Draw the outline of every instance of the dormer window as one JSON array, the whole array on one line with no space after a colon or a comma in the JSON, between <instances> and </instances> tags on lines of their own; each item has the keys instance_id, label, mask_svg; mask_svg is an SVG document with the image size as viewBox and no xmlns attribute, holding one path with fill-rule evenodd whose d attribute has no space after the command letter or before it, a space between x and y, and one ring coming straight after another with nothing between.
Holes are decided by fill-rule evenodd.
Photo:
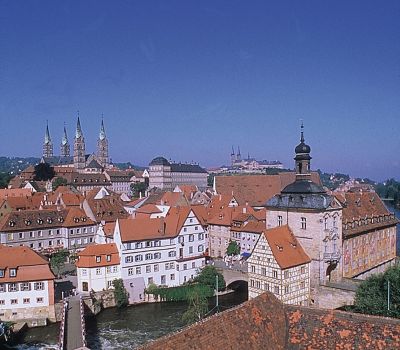
<instances>
[{"instance_id":1,"label":"dormer window","mask_svg":"<svg viewBox=\"0 0 400 350\"><path fill-rule=\"evenodd\" d=\"M26 221L25 219L25 223L27 226L31 225L31 220L27 219Z\"/></svg>"},{"instance_id":2,"label":"dormer window","mask_svg":"<svg viewBox=\"0 0 400 350\"><path fill-rule=\"evenodd\" d=\"M47 223L51 224L53 222L52 218L47 218Z\"/></svg>"},{"instance_id":3,"label":"dormer window","mask_svg":"<svg viewBox=\"0 0 400 350\"><path fill-rule=\"evenodd\" d=\"M109 262L111 261L111 255L107 255L106 257L106 261Z\"/></svg>"},{"instance_id":4,"label":"dormer window","mask_svg":"<svg viewBox=\"0 0 400 350\"><path fill-rule=\"evenodd\" d=\"M16 277L16 269L15 268L11 268L9 271L10 278L11 277Z\"/></svg>"},{"instance_id":5,"label":"dormer window","mask_svg":"<svg viewBox=\"0 0 400 350\"><path fill-rule=\"evenodd\" d=\"M96 263L100 263L101 261L101 256L96 256Z\"/></svg>"},{"instance_id":6,"label":"dormer window","mask_svg":"<svg viewBox=\"0 0 400 350\"><path fill-rule=\"evenodd\" d=\"M11 220L9 222L9 226L12 227L16 226L15 225L15 221Z\"/></svg>"},{"instance_id":7,"label":"dormer window","mask_svg":"<svg viewBox=\"0 0 400 350\"><path fill-rule=\"evenodd\" d=\"M4 269L0 269L0 278L4 278L4 274L5 270Z\"/></svg>"},{"instance_id":8,"label":"dormer window","mask_svg":"<svg viewBox=\"0 0 400 350\"><path fill-rule=\"evenodd\" d=\"M75 217L74 220L75 223L78 223L79 222L79 218L77 217Z\"/></svg>"}]
</instances>

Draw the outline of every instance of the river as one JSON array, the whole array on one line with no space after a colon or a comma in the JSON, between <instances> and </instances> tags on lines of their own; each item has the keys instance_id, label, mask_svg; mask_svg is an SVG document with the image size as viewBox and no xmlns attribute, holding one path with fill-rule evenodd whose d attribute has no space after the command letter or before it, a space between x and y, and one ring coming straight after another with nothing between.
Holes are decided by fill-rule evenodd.
<instances>
[{"instance_id":1,"label":"river","mask_svg":"<svg viewBox=\"0 0 400 350\"><path fill-rule=\"evenodd\" d=\"M100 314L87 320L87 326L88 334L87 339L89 348L93 350L119 350L132 349L150 340L156 339L167 334L178 330L184 326L184 324L181 319L182 315L187 309L187 304L183 302L169 302L167 303L158 303L137 305L119 310L115 308L107 309L103 310ZM27 330L21 339L19 340L20 344L9 349L28 350L44 350L57 349L58 330L59 324L53 324L47 327L34 328ZM218 297L222 310L235 306L247 300L247 291L242 290L234 293ZM209 298L209 305L210 311L215 305L215 298Z\"/></svg>"}]
</instances>

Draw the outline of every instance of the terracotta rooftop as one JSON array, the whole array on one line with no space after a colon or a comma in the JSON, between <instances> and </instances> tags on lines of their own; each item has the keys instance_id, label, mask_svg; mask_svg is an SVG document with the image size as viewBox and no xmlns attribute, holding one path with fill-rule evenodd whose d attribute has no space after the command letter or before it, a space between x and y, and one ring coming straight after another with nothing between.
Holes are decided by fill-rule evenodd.
<instances>
[{"instance_id":1,"label":"terracotta rooftop","mask_svg":"<svg viewBox=\"0 0 400 350\"><path fill-rule=\"evenodd\" d=\"M55 278L49 267L48 261L28 247L23 246L11 247L0 245L0 269L4 270L4 277L0 279L0 283L9 282L33 281L42 280L47 280ZM17 269L15 277L10 277L9 271L13 268Z\"/></svg>"},{"instance_id":2,"label":"terracotta rooftop","mask_svg":"<svg viewBox=\"0 0 400 350\"><path fill-rule=\"evenodd\" d=\"M252 206L263 206L267 200L280 193L283 188L295 181L295 172L283 172L276 175L244 175L222 176L215 176L216 191L219 194L234 196L241 206L248 202ZM318 173L313 172L311 176L312 181L320 185L321 183Z\"/></svg>"},{"instance_id":3,"label":"terracotta rooftop","mask_svg":"<svg viewBox=\"0 0 400 350\"><path fill-rule=\"evenodd\" d=\"M264 231L264 235L267 240L269 245L276 260L281 269L285 269L308 263L311 261L307 254L306 254L301 246L288 226L286 225Z\"/></svg>"},{"instance_id":4,"label":"terracotta rooftop","mask_svg":"<svg viewBox=\"0 0 400 350\"><path fill-rule=\"evenodd\" d=\"M122 242L132 241L149 240L176 237L179 233L184 224L186 219L191 211L190 207L172 207L170 209L165 217L157 218L146 218L122 219L118 221Z\"/></svg>"},{"instance_id":5,"label":"terracotta rooftop","mask_svg":"<svg viewBox=\"0 0 400 350\"><path fill-rule=\"evenodd\" d=\"M342 215L343 229L344 236L349 236L376 229L397 224L398 221L386 207L383 202L375 192L339 192L341 193L333 193L343 207Z\"/></svg>"},{"instance_id":6,"label":"terracotta rooftop","mask_svg":"<svg viewBox=\"0 0 400 350\"><path fill-rule=\"evenodd\" d=\"M118 265L120 262L119 253L115 243L107 243L105 244L94 244L88 245L85 249L78 253L78 260L75 264L77 267L84 268L101 267L113 265Z\"/></svg>"},{"instance_id":7,"label":"terracotta rooftop","mask_svg":"<svg viewBox=\"0 0 400 350\"><path fill-rule=\"evenodd\" d=\"M362 315L344 312L296 306L288 306L281 303L270 293L265 293L237 307L205 319L174 334L160 338L139 348L143 350L202 350L225 349L296 350L304 349L343 350L349 349L372 350L392 350L400 348L400 320Z\"/></svg>"},{"instance_id":8,"label":"terracotta rooftop","mask_svg":"<svg viewBox=\"0 0 400 350\"><path fill-rule=\"evenodd\" d=\"M0 200L4 198L11 197L27 197L32 195L32 193L30 189L14 188L12 189L0 189Z\"/></svg>"}]
</instances>

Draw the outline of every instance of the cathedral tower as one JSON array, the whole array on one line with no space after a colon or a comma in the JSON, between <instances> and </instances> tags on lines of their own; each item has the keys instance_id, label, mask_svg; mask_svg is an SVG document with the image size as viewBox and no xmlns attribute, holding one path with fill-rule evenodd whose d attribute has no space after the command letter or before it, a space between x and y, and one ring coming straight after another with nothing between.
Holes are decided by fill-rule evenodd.
<instances>
[{"instance_id":1,"label":"cathedral tower","mask_svg":"<svg viewBox=\"0 0 400 350\"><path fill-rule=\"evenodd\" d=\"M52 157L53 155L53 144L52 144L50 136L48 127L48 123L47 122L46 128L44 141L43 148L43 157L47 158L48 157Z\"/></svg>"},{"instance_id":2,"label":"cathedral tower","mask_svg":"<svg viewBox=\"0 0 400 350\"><path fill-rule=\"evenodd\" d=\"M74 143L74 167L77 169L81 169L85 168L85 142L80 123L79 114L78 117L76 131Z\"/></svg>"},{"instance_id":3,"label":"cathedral tower","mask_svg":"<svg viewBox=\"0 0 400 350\"><path fill-rule=\"evenodd\" d=\"M108 146L108 142L105 131L103 118L102 118L100 133L99 132L99 137L97 143L97 157L100 162L102 166L106 168L109 164Z\"/></svg>"},{"instance_id":4,"label":"cathedral tower","mask_svg":"<svg viewBox=\"0 0 400 350\"><path fill-rule=\"evenodd\" d=\"M68 141L66 129L64 124L64 131L62 140L61 145L61 157L69 157L70 155L70 145Z\"/></svg>"}]
</instances>

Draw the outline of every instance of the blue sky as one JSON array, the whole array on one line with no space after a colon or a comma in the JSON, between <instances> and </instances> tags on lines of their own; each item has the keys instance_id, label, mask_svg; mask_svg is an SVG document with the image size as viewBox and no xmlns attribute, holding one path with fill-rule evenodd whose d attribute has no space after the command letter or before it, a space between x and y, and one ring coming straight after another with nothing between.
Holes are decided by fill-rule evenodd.
<instances>
[{"instance_id":1,"label":"blue sky","mask_svg":"<svg viewBox=\"0 0 400 350\"><path fill-rule=\"evenodd\" d=\"M400 1L392 1L98 1L2 1L0 7L0 155L17 156L40 156L46 119L58 154L64 120L66 122L71 144L76 121L76 111L79 110L88 151L93 153L103 112L113 161L130 161L144 166L155 156L162 155L177 161L195 161L206 167L228 164L231 145L240 146L243 155L249 154L259 159L280 159L288 168L293 166L293 150L299 139L299 120L304 119L306 140L312 147L312 167L382 180L388 177L400 178L399 139L400 122Z\"/></svg>"}]
</instances>

